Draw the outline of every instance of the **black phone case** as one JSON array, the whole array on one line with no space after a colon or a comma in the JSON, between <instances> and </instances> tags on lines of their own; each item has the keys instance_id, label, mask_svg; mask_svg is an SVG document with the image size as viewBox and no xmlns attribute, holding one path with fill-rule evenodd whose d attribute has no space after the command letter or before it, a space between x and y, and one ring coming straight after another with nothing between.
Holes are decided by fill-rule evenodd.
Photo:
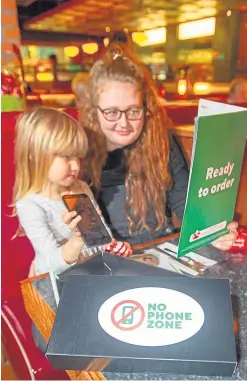
<instances>
[{"instance_id":1,"label":"black phone case","mask_svg":"<svg viewBox=\"0 0 247 381\"><path fill-rule=\"evenodd\" d=\"M77 212L76 208L70 209L69 205L66 203L66 199L71 198L86 198L89 202L92 207L92 209L95 213L95 216L104 228L107 233L108 237L109 235L109 239L107 242L103 242L99 245L100 244L91 244L86 241L84 235L85 237L85 230L84 233L78 224L78 229L82 235L82 239L85 245L88 249L94 248L100 246L104 246L111 243L112 239L111 232L110 233L109 229L104 221L98 213L94 204L88 195L82 193L80 194L66 195L62 196L63 203L64 203L67 209L67 210L71 211L75 210ZM77 214L81 215L81 212Z\"/></svg>"}]
</instances>

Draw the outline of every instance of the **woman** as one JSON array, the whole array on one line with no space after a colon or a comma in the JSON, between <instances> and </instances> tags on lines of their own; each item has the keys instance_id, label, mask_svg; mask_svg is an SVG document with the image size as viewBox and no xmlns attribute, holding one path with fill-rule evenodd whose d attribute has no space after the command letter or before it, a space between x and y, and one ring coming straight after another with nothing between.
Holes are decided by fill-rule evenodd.
<instances>
[{"instance_id":1,"label":"woman","mask_svg":"<svg viewBox=\"0 0 247 381\"><path fill-rule=\"evenodd\" d=\"M171 233L172 227L170 215L172 211L181 221L183 216L188 182L188 171L180 151L173 138L169 137L167 129L169 122L165 113L158 103L158 98L148 72L127 53L123 55L120 48L106 55L95 63L91 70L88 81L88 95L85 107L87 111L82 117L81 122L86 129L91 149L85 160L89 163L85 167L90 167L91 181L95 189L97 198L105 218L116 238L135 244L146 242ZM236 233L237 223L233 222L228 226L230 232L213 243L218 248L227 250L236 239ZM63 220L68 223L71 219L70 214ZM71 222L70 227L75 229L75 224Z\"/></svg>"}]
</instances>

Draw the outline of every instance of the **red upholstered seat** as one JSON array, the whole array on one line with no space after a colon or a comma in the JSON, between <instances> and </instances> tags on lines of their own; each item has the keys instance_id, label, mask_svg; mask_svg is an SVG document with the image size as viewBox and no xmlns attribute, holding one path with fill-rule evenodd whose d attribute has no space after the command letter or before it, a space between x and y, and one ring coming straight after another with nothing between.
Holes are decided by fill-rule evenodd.
<instances>
[{"instance_id":1,"label":"red upholstered seat","mask_svg":"<svg viewBox=\"0 0 247 381\"><path fill-rule=\"evenodd\" d=\"M12 366L19 380L30 380L34 379L41 380L68 380L67 372L54 370L45 356L34 344L31 332L31 321L24 308L22 298L20 297L13 297L3 300L2 301L2 314L1 318L2 330L2 342Z\"/></svg>"},{"instance_id":2,"label":"red upholstered seat","mask_svg":"<svg viewBox=\"0 0 247 381\"><path fill-rule=\"evenodd\" d=\"M23 302L20 289L20 280L26 278L28 274L30 264L34 256L33 250L27 238L22 237L12 240L10 239L15 233L18 226L18 222L16 218L9 217L12 211L9 206L12 201L12 193L14 181L14 130L16 117L18 113L10 112L1 114L2 124L2 190L1 194L2 198L2 238L1 242L2 248L1 264L2 272L2 341L9 359L18 378L22 380L34 379L45 380L63 380L69 378L65 372L54 370L47 359L35 345L31 333L31 321L24 308Z\"/></svg>"}]
</instances>

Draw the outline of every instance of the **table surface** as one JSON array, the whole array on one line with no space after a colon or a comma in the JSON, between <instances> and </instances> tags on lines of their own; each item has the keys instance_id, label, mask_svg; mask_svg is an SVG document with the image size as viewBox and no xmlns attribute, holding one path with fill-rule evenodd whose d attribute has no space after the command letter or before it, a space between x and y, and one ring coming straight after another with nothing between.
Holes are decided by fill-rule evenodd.
<instances>
[{"instance_id":1,"label":"table surface","mask_svg":"<svg viewBox=\"0 0 247 381\"><path fill-rule=\"evenodd\" d=\"M215 260L219 263L204 272L203 277L210 278L229 278L230 282L234 318L238 320L239 327L239 331L236 337L236 342L238 361L238 365L233 377L226 379L231 380L247 380L247 262L240 264L235 263L231 255L222 252L209 245L196 251L197 253ZM188 376L167 374L137 373L133 374L111 373L102 372L106 379L111 380L197 380L227 380L222 377L210 377ZM30 280L43 298L52 308L55 313L57 309L50 278L47 273L44 277L36 277ZM178 238L166 237L134 248L140 252L144 247L166 241L177 244Z\"/></svg>"}]
</instances>

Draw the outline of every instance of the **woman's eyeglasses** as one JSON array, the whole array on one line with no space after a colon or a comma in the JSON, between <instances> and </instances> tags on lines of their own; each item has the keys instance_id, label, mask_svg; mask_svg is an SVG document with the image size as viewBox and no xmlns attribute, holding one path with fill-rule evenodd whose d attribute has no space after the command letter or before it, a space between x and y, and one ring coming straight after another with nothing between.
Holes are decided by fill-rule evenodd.
<instances>
[{"instance_id":1,"label":"woman's eyeglasses","mask_svg":"<svg viewBox=\"0 0 247 381\"><path fill-rule=\"evenodd\" d=\"M131 108L122 111L117 109L106 109L102 110L99 106L97 106L98 108L101 112L104 117L107 121L118 121L121 117L123 113L127 116L125 117L130 121L140 120L144 112L144 108Z\"/></svg>"}]
</instances>

